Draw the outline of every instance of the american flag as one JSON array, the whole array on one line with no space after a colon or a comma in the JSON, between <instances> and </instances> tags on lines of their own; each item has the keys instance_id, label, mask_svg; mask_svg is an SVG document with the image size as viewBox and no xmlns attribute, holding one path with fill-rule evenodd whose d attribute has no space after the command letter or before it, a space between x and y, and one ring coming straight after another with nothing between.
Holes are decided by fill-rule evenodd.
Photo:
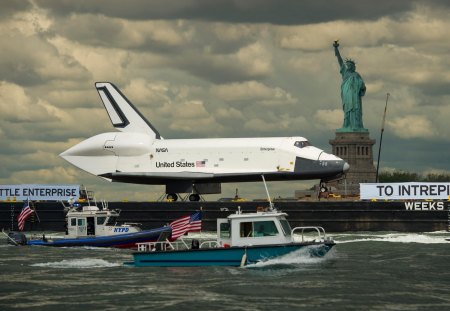
<instances>
[{"instance_id":1,"label":"american flag","mask_svg":"<svg viewBox=\"0 0 450 311\"><path fill-rule=\"evenodd\" d=\"M188 232L199 231L201 231L201 226L202 222L201 217L201 212L199 211L189 216L185 216L170 223L170 227L172 228L172 240L174 240Z\"/></svg>"},{"instance_id":2,"label":"american flag","mask_svg":"<svg viewBox=\"0 0 450 311\"><path fill-rule=\"evenodd\" d=\"M204 161L196 161L196 167L205 167L205 163L207 163L203 160Z\"/></svg>"},{"instance_id":3,"label":"american flag","mask_svg":"<svg viewBox=\"0 0 450 311\"><path fill-rule=\"evenodd\" d=\"M34 212L30 207L29 205L29 201L28 199L25 203L24 201L24 206L22 210L17 219L18 219L18 227L20 231L23 231L26 219Z\"/></svg>"}]
</instances>

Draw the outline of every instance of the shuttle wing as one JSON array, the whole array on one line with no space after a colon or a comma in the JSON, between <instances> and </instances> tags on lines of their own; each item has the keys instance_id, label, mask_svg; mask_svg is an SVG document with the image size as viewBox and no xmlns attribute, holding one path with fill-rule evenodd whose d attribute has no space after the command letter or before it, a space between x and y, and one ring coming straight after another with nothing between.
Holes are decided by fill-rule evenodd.
<instances>
[{"instance_id":1,"label":"shuttle wing","mask_svg":"<svg viewBox=\"0 0 450 311\"><path fill-rule=\"evenodd\" d=\"M191 172L162 172L158 173L150 172L115 172L98 175L99 176L115 182L123 182L141 184L165 184L177 181L188 181L196 183L222 182L253 181L258 181L261 179L261 175L265 175L267 180L290 180L286 172L279 171L279 172L262 172L226 173L213 173ZM295 174L291 174L292 178ZM298 177L294 179L299 179Z\"/></svg>"}]
</instances>

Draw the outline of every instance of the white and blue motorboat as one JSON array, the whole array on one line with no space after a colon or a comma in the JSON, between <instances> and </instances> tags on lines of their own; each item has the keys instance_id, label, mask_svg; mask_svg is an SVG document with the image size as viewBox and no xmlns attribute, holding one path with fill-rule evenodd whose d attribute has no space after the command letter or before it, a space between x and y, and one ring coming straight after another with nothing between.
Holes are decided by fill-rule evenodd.
<instances>
[{"instance_id":1,"label":"white and blue motorboat","mask_svg":"<svg viewBox=\"0 0 450 311\"><path fill-rule=\"evenodd\" d=\"M82 206L71 205L66 215L66 231L64 236L51 238L44 235L38 238L33 236L29 239L21 232L11 231L8 235L8 242L12 244L21 245L32 245L62 247L82 246L103 247L132 248L137 247L137 243L156 241L161 234L164 233L171 235L172 230L170 226L166 226L159 228L148 230L142 230L137 223L118 223L118 219L120 215L120 210L109 210L105 204L101 209L94 205Z\"/></svg>"},{"instance_id":2,"label":"white and blue motorboat","mask_svg":"<svg viewBox=\"0 0 450 311\"><path fill-rule=\"evenodd\" d=\"M209 241L200 242L194 239L191 243L186 243L183 239L179 242L169 242L168 238L170 235L163 233L156 242L144 243L138 243L138 251L133 253L133 261L124 264L140 267L209 266L243 266L278 257L306 248L313 256L322 257L335 245L334 241L326 235L325 230L321 227L297 227L292 229L286 218L287 214L273 209L265 211L258 211L254 213L241 213L240 210L224 219L217 219L217 239Z\"/></svg>"}]
</instances>

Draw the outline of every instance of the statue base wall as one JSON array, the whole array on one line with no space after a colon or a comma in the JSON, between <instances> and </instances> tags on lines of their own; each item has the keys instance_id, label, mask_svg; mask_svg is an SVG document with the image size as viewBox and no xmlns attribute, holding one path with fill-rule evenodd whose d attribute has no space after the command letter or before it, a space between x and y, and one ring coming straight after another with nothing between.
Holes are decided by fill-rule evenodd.
<instances>
[{"instance_id":1,"label":"statue base wall","mask_svg":"<svg viewBox=\"0 0 450 311\"><path fill-rule=\"evenodd\" d=\"M339 132L337 129L335 138L329 141L332 146L332 153L337 156L345 160L350 166L350 168L346 175L346 179L331 183L335 187L339 190L348 190L352 192L357 191L359 192L359 183L369 183L376 182L376 168L374 167L373 154L373 145L375 144L376 140L370 138L368 131L356 132Z\"/></svg>"}]
</instances>

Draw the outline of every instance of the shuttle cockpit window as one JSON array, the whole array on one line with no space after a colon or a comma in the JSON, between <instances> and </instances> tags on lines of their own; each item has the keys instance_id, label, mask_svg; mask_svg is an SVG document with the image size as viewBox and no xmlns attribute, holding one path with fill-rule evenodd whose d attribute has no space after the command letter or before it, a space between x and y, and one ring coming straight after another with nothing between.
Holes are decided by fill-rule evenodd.
<instances>
[{"instance_id":1,"label":"shuttle cockpit window","mask_svg":"<svg viewBox=\"0 0 450 311\"><path fill-rule=\"evenodd\" d=\"M308 142L310 141L297 141L294 143L294 147L295 146L299 148L303 148L307 146L308 146L312 145Z\"/></svg>"}]
</instances>

